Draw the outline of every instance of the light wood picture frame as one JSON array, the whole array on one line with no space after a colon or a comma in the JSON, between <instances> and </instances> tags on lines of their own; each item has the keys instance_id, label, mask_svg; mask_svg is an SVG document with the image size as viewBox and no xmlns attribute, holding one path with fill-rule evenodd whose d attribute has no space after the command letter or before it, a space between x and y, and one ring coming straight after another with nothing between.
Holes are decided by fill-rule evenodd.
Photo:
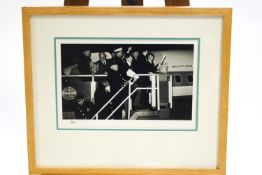
<instances>
[{"instance_id":1,"label":"light wood picture frame","mask_svg":"<svg viewBox=\"0 0 262 175\"><path fill-rule=\"evenodd\" d=\"M22 9L23 15L23 26L24 48L24 55L25 85L27 121L28 156L29 162L29 175L60 174L93 174L100 175L104 174L113 175L118 175L122 174L131 175L141 174L146 175L160 174L175 175L226 175L226 159L227 137L228 113L229 78L230 58L230 54L232 9L228 8L181 8L173 7L151 8L132 7L110 8L78 7L26 7ZM121 167L119 168L111 167L113 168L104 167L106 168L80 167L43 167L37 165L36 154L36 141L37 137L36 133L35 116L34 108L35 104L34 95L34 79L32 51L33 49L32 44L31 21L33 16L60 16L64 17L69 16L134 16L138 17L142 16L165 17L163 16L192 17L222 17L222 33L220 73L219 110L218 153L217 167L213 169L185 168L126 168Z\"/></svg>"}]
</instances>

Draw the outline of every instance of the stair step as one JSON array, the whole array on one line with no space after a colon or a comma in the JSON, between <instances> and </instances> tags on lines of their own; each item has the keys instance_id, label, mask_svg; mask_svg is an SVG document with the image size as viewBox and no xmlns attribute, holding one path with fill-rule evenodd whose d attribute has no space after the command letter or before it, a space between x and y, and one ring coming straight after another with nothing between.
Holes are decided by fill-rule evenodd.
<instances>
[{"instance_id":1,"label":"stair step","mask_svg":"<svg viewBox=\"0 0 262 175\"><path fill-rule=\"evenodd\" d=\"M141 110L133 111L131 112L131 116L130 120L136 120L140 118L142 119L147 118L165 118L165 117L170 115L170 109L160 109L160 111L156 111L148 109L143 109Z\"/></svg>"}]
</instances>

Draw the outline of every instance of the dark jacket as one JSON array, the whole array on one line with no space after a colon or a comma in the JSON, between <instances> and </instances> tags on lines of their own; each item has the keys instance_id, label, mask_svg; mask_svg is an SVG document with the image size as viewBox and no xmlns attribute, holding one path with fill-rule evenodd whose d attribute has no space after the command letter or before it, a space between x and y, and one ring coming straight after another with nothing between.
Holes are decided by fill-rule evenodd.
<instances>
[{"instance_id":1,"label":"dark jacket","mask_svg":"<svg viewBox=\"0 0 262 175\"><path fill-rule=\"evenodd\" d=\"M80 73L86 75L86 74L90 74L92 73L92 69L91 65L92 61L89 57L88 59L84 54L79 57L78 69Z\"/></svg>"},{"instance_id":2,"label":"dark jacket","mask_svg":"<svg viewBox=\"0 0 262 175\"><path fill-rule=\"evenodd\" d=\"M121 71L122 77L125 81L128 81L132 78L128 76L127 75L127 71L130 69L134 71L132 64L130 66L126 61L123 65L122 72Z\"/></svg>"},{"instance_id":3,"label":"dark jacket","mask_svg":"<svg viewBox=\"0 0 262 175\"><path fill-rule=\"evenodd\" d=\"M108 81L111 88L111 91L117 91L115 90L120 89L123 83L123 80L121 74L119 70L117 71L112 70L110 69L108 73Z\"/></svg>"},{"instance_id":4,"label":"dark jacket","mask_svg":"<svg viewBox=\"0 0 262 175\"><path fill-rule=\"evenodd\" d=\"M139 54L138 58L137 59L133 59L133 67L134 71L138 74L147 74L148 72L146 68L145 70L145 68L147 64L147 62L145 56L143 54Z\"/></svg>"},{"instance_id":5,"label":"dark jacket","mask_svg":"<svg viewBox=\"0 0 262 175\"><path fill-rule=\"evenodd\" d=\"M157 70L158 65L154 66L156 65L152 62L151 64L148 60L146 63L146 68L148 73L149 72L155 73Z\"/></svg>"},{"instance_id":6,"label":"dark jacket","mask_svg":"<svg viewBox=\"0 0 262 175\"><path fill-rule=\"evenodd\" d=\"M84 104L82 105L77 104L76 103L75 108L74 110L76 119L84 119L91 118L94 114L94 104L91 102L84 102Z\"/></svg>"},{"instance_id":7,"label":"dark jacket","mask_svg":"<svg viewBox=\"0 0 262 175\"><path fill-rule=\"evenodd\" d=\"M108 60L107 59L105 64L100 60L96 62L97 72L95 73L100 74L107 74L109 70L109 62L111 61Z\"/></svg>"}]
</instances>

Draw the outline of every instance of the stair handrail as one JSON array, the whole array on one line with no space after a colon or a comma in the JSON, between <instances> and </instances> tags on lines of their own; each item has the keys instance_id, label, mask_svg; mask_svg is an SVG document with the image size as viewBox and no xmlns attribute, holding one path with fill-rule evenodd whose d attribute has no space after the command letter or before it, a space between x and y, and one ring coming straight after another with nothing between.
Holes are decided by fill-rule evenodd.
<instances>
[{"instance_id":1,"label":"stair handrail","mask_svg":"<svg viewBox=\"0 0 262 175\"><path fill-rule=\"evenodd\" d=\"M125 85L121 87L118 91L118 92L115 93L107 102L108 103L106 103L101 107L99 111L95 112L97 113L91 118L92 121L95 117L96 118L98 119L98 115L112 100L126 87L130 82L131 84L131 82L134 78L136 76L134 76L130 78L131 79L123 84Z\"/></svg>"},{"instance_id":2,"label":"stair handrail","mask_svg":"<svg viewBox=\"0 0 262 175\"><path fill-rule=\"evenodd\" d=\"M135 88L122 102L113 110L115 111L112 111L108 117L105 119L108 120L122 105L138 90L139 89L146 89L144 90L150 89L149 87L145 88L147 87L139 87ZM139 76L155 76L158 74L136 74ZM130 83L129 81L128 84ZM159 88L158 86L157 88Z\"/></svg>"},{"instance_id":3,"label":"stair handrail","mask_svg":"<svg viewBox=\"0 0 262 175\"><path fill-rule=\"evenodd\" d=\"M111 114L105 119L107 120L122 106L126 101L127 100L138 90L136 89L141 89L139 88L135 88L121 103L114 109L115 110L111 112Z\"/></svg>"}]
</instances>

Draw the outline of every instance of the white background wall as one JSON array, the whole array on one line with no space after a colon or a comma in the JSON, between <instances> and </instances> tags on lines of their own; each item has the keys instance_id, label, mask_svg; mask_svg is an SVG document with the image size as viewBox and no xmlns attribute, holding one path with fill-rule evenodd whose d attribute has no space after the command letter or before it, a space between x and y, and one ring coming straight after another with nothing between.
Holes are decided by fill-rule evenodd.
<instances>
[{"instance_id":1,"label":"white background wall","mask_svg":"<svg viewBox=\"0 0 262 175\"><path fill-rule=\"evenodd\" d=\"M261 66L262 62L261 55L262 23L262 0L191 0L191 6L196 7L228 7L232 6L234 8L233 19L232 47L231 62L230 94L229 117L227 172L228 175L257 175L262 174L261 164L262 160L262 95ZM0 174L13 175L24 175L28 174L27 161L26 124L24 90L23 65L21 10L21 6L61 6L64 0L19 0L9 0L7 1L1 1L0 12L1 28L0 39L0 83L0 136L1 140L0 145ZM120 6L120 0L91 0L91 5L97 5ZM145 6L163 6L163 0L145 0Z\"/></svg>"}]
</instances>

